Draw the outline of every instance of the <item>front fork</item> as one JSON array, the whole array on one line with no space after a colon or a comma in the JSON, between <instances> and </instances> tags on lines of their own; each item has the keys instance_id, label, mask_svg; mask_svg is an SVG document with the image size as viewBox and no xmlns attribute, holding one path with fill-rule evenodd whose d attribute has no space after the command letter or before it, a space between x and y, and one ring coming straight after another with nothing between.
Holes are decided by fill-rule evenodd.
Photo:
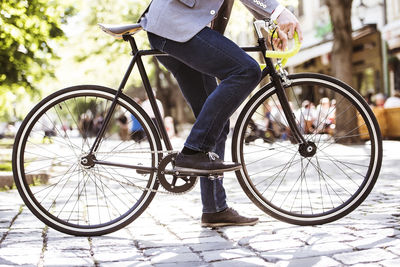
<instances>
[{"instance_id":1,"label":"front fork","mask_svg":"<svg viewBox=\"0 0 400 267\"><path fill-rule=\"evenodd\" d=\"M265 57L265 52L267 49L265 43L265 38L259 38L258 42L261 49L263 53L266 64L266 69L265 71L269 73L273 84L275 88L278 99L282 107L284 114L295 140L299 144L306 144L307 142L303 136L300 130L296 121L295 115L291 109L287 95L284 86L289 86L291 82L287 77L287 73L281 66L278 71L277 71L273 63L271 58Z\"/></svg>"}]
</instances>

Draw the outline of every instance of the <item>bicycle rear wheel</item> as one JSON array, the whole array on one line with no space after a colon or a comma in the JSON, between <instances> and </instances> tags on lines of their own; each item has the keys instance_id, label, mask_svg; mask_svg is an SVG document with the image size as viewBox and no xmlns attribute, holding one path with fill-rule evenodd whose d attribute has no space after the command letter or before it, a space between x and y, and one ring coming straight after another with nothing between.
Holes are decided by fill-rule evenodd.
<instances>
[{"instance_id":1,"label":"bicycle rear wheel","mask_svg":"<svg viewBox=\"0 0 400 267\"><path fill-rule=\"evenodd\" d=\"M116 94L115 90L103 87L87 85L67 88L54 93L43 100L31 111L23 122L16 136L12 158L14 178L18 190L26 205L42 221L55 229L68 234L86 236L101 235L115 231L130 223L140 215L150 203L158 186L156 179L156 171L141 172L121 166L123 164L141 166L156 169L160 155L156 152L161 149L161 144L153 123L137 103L125 95L121 94L104 136L94 154L94 160L111 163L111 165L95 164L82 164L84 158L89 152L98 132ZM113 162L121 165L112 167Z\"/></svg>"},{"instance_id":2,"label":"bicycle rear wheel","mask_svg":"<svg viewBox=\"0 0 400 267\"><path fill-rule=\"evenodd\" d=\"M242 163L243 168L236 173L241 186L252 201L265 212L278 219L289 223L301 225L313 225L327 223L341 218L356 208L368 195L374 186L380 170L382 159L382 142L378 124L370 108L361 96L347 85L333 78L318 74L298 74L289 76L292 85L285 87L297 124L308 144L302 145L296 144L276 95L276 91L272 84L267 85L254 95L245 106L238 119L233 136L232 159Z\"/></svg>"}]
</instances>

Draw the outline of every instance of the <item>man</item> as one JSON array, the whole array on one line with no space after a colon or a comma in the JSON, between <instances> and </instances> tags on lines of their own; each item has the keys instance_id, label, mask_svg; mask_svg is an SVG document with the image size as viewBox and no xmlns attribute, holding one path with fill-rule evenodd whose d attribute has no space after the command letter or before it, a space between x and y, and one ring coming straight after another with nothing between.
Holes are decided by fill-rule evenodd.
<instances>
[{"instance_id":1,"label":"man","mask_svg":"<svg viewBox=\"0 0 400 267\"><path fill-rule=\"evenodd\" d=\"M170 55L169 57L159 57L158 59L175 77L182 91L185 98L191 107L196 117L195 122L181 152L176 158L175 167L177 171L203 171L211 173L219 173L240 169L241 163L227 162L223 161L226 140L229 129L229 118L260 81L261 75L259 64L239 47L222 34L228 21L233 0L153 0L147 12L143 17L140 23L147 32L151 46ZM257 224L258 218L246 218L227 206L225 191L222 184L222 179L212 180L202 176L201 181L201 192L203 207L202 226L213 227L231 225L252 225ZM278 31L279 39L278 48L282 49L286 47L288 38L293 38L294 31L298 32L301 38L300 26L294 15L275 0L241 0L244 5L258 18L270 17L278 22L280 27ZM217 86L216 77L221 81Z\"/></svg>"}]
</instances>

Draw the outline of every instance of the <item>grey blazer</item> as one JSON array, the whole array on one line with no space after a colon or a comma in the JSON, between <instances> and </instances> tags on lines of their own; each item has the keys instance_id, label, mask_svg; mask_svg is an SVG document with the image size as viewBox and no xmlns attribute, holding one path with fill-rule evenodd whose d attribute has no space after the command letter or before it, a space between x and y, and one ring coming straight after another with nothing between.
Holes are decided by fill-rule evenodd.
<instances>
[{"instance_id":1,"label":"grey blazer","mask_svg":"<svg viewBox=\"0 0 400 267\"><path fill-rule=\"evenodd\" d=\"M169 39L179 42L185 42L189 40L200 31L214 19L224 0L153 0L148 11L140 21L141 26L147 31L163 37ZM276 0L240 0L257 18L268 17L279 4Z\"/></svg>"}]
</instances>

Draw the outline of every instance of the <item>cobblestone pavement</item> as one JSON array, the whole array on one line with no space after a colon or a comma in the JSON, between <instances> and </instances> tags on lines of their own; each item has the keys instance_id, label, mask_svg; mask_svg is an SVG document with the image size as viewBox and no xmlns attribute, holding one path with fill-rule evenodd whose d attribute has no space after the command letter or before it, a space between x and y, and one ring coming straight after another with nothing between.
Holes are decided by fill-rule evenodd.
<instances>
[{"instance_id":1,"label":"cobblestone pavement","mask_svg":"<svg viewBox=\"0 0 400 267\"><path fill-rule=\"evenodd\" d=\"M184 195L168 195L158 194L144 214L124 229L106 236L90 238L68 236L45 226L24 206L18 194L15 190L0 193L0 265L47 266L212 266L359 266L400 266L400 227L399 223L400 211L400 187L399 160L400 142L384 141L384 161L380 177L373 191L360 207L341 220L325 225L308 227L292 225L280 222L266 215L248 200L234 177L228 176L225 180L229 204L243 214L260 217L260 223L252 227L229 227L212 230L201 228L199 224L201 209L199 185L192 191Z\"/></svg>"}]
</instances>

